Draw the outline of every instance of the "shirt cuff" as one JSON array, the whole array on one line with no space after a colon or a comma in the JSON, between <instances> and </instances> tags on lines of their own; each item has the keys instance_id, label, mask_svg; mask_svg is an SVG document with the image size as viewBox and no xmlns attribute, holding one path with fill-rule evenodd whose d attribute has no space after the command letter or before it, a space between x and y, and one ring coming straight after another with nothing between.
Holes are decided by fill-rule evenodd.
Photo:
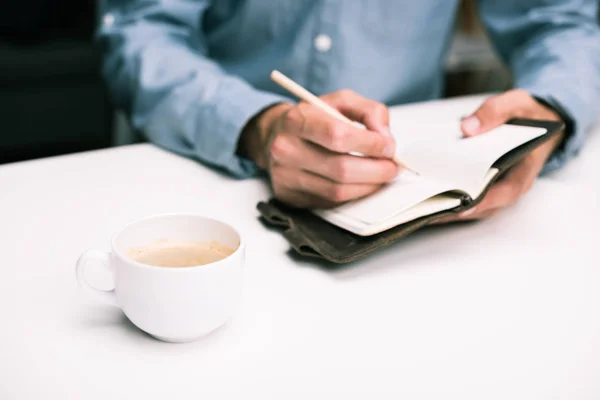
<instances>
[{"instance_id":1,"label":"shirt cuff","mask_svg":"<svg viewBox=\"0 0 600 400\"><path fill-rule=\"evenodd\" d=\"M219 87L210 101L201 106L197 115L197 123L194 143L197 156L209 164L225 170L236 177L241 178L248 178L258 175L259 170L254 162L236 154L239 138L246 124L261 111L270 106L284 102L288 103L292 102L289 98L268 92L257 90L245 84L238 84L237 80L225 79L219 83Z\"/></svg>"},{"instance_id":2,"label":"shirt cuff","mask_svg":"<svg viewBox=\"0 0 600 400\"><path fill-rule=\"evenodd\" d=\"M293 103L291 99L274 93L258 90L239 78L231 76L220 76L212 80L192 81L179 88L152 113L152 120L148 125L148 129L157 132L153 135L158 143L164 142L165 147L178 151L184 155L198 160L210 166L221 170L237 178L242 179L258 176L261 171L254 162L236 154L239 138L246 124L257 114L269 106L284 102Z\"/></svg>"},{"instance_id":3,"label":"shirt cuff","mask_svg":"<svg viewBox=\"0 0 600 400\"><path fill-rule=\"evenodd\" d=\"M582 148L585 136L585 131L582 122L585 117L577 110L582 110L584 106L579 99L574 96L570 96L566 93L533 87L521 87L529 92L531 96L543 105L555 111L565 125L565 136L561 145L557 147L547 160L541 174L546 174L562 168L569 160L577 155Z\"/></svg>"}]
</instances>

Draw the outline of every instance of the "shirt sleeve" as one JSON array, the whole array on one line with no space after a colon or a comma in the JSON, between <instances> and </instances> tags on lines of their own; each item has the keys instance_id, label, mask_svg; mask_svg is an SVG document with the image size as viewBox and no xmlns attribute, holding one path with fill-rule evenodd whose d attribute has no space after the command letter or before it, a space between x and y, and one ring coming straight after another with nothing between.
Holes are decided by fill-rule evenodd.
<instances>
[{"instance_id":1,"label":"shirt sleeve","mask_svg":"<svg viewBox=\"0 0 600 400\"><path fill-rule=\"evenodd\" d=\"M543 172L548 172L562 167L568 159L577 154L583 145L586 133L597 120L597 106L600 102L600 29L598 25L598 0L479 0L479 8L482 19L499 54L512 70L515 87L525 89L533 96L543 101L557 110L561 110L570 121L565 142L549 159Z\"/></svg>"},{"instance_id":2,"label":"shirt sleeve","mask_svg":"<svg viewBox=\"0 0 600 400\"><path fill-rule=\"evenodd\" d=\"M179 154L193 158L228 172L238 178L250 177L258 172L254 163L236 155L238 139L245 124L256 114L268 106L281 102L291 102L288 98L256 89L239 77L226 73L220 65L209 57L202 26L203 16L211 1L186 1L182 0L156 1L104 0L102 7L102 21L97 36L104 53L103 74L116 105L127 113L133 127L144 134L153 143Z\"/></svg>"}]
</instances>

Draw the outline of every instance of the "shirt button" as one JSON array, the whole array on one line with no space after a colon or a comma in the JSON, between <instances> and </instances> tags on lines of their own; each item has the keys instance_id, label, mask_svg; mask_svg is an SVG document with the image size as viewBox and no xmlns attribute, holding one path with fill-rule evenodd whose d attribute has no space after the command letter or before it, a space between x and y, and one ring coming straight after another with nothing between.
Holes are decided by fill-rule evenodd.
<instances>
[{"instance_id":1,"label":"shirt button","mask_svg":"<svg viewBox=\"0 0 600 400\"><path fill-rule=\"evenodd\" d=\"M326 52L331 49L332 44L332 40L330 36L324 34L320 34L315 38L314 43L314 45L317 50L321 52Z\"/></svg>"},{"instance_id":2,"label":"shirt button","mask_svg":"<svg viewBox=\"0 0 600 400\"><path fill-rule=\"evenodd\" d=\"M103 24L109 26L113 25L115 19L113 15L109 13L108 13L103 16Z\"/></svg>"}]
</instances>

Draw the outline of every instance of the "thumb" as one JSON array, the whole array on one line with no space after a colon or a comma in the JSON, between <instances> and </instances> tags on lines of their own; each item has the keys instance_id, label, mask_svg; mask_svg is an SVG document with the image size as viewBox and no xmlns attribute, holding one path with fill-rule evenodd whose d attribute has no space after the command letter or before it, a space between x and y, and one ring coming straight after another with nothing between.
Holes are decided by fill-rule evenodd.
<instances>
[{"instance_id":1,"label":"thumb","mask_svg":"<svg viewBox=\"0 0 600 400\"><path fill-rule=\"evenodd\" d=\"M473 114L462 120L461 126L464 136L469 137L475 136L488 131L499 126L522 112L527 106L529 97L526 92L519 90L513 90L487 99Z\"/></svg>"}]
</instances>

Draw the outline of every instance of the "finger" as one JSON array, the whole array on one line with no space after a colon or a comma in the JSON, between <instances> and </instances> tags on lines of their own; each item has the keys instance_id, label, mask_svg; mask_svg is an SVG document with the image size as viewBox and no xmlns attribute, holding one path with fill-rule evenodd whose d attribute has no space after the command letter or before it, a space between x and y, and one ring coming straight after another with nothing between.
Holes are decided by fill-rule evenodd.
<instances>
[{"instance_id":1,"label":"finger","mask_svg":"<svg viewBox=\"0 0 600 400\"><path fill-rule=\"evenodd\" d=\"M538 149L520 162L507 172L507 174L492 187L478 206L460 215L460 218L465 219L479 218L480 214L490 211L495 211L499 209L513 204L531 188L535 181L544 164L545 157L544 153L537 153Z\"/></svg>"},{"instance_id":2,"label":"finger","mask_svg":"<svg viewBox=\"0 0 600 400\"><path fill-rule=\"evenodd\" d=\"M402 169L397 164L390 160L361 157L350 155L333 153L326 149L321 148L316 145L308 144L316 149L313 154L319 154L320 162L316 162L307 167L307 170L317 174L337 183L352 184L376 184L381 185L392 181L399 173Z\"/></svg>"},{"instance_id":3,"label":"finger","mask_svg":"<svg viewBox=\"0 0 600 400\"><path fill-rule=\"evenodd\" d=\"M272 141L271 150L271 158L276 164L311 172L338 183L360 183L381 184L389 182L397 176L400 170L398 166L390 160L360 157L332 152L320 146L291 135L280 135Z\"/></svg>"},{"instance_id":4,"label":"finger","mask_svg":"<svg viewBox=\"0 0 600 400\"><path fill-rule=\"evenodd\" d=\"M499 210L497 209L490 209L482 211L478 211L475 207L475 212L471 213L470 213L465 216L462 215L458 217L457 221L471 221L480 220L488 218L493 215Z\"/></svg>"},{"instance_id":5,"label":"finger","mask_svg":"<svg viewBox=\"0 0 600 400\"><path fill-rule=\"evenodd\" d=\"M494 185L485 196L479 205L459 215L460 219L475 219L480 217L480 215L506 207L515 203L518 199L526 190L530 184L529 179L526 175L528 171L524 165L517 165L515 169L510 171L505 178Z\"/></svg>"},{"instance_id":6,"label":"finger","mask_svg":"<svg viewBox=\"0 0 600 400\"><path fill-rule=\"evenodd\" d=\"M391 135L389 128L389 111L385 104L366 98L351 90L342 90L337 92L321 96L322 99L345 115L351 119L362 123L368 129L387 135Z\"/></svg>"},{"instance_id":7,"label":"finger","mask_svg":"<svg viewBox=\"0 0 600 400\"><path fill-rule=\"evenodd\" d=\"M310 194L332 203L338 204L363 197L373 193L382 187L381 185L363 184L344 184L335 182L309 172L291 168L274 166L271 170L272 178L276 186L282 189L297 191Z\"/></svg>"},{"instance_id":8,"label":"finger","mask_svg":"<svg viewBox=\"0 0 600 400\"><path fill-rule=\"evenodd\" d=\"M461 219L471 219L480 214L506 207L516 202L521 192L520 187L509 182L502 181L498 183L490 189L483 200L475 207L459 215Z\"/></svg>"},{"instance_id":9,"label":"finger","mask_svg":"<svg viewBox=\"0 0 600 400\"><path fill-rule=\"evenodd\" d=\"M316 107L306 103L301 103L287 111L283 126L284 130L335 152L341 153L358 152L370 157L381 158L392 158L395 154L395 143L392 137L388 137L374 131L357 127L353 124L338 120Z\"/></svg>"},{"instance_id":10,"label":"finger","mask_svg":"<svg viewBox=\"0 0 600 400\"><path fill-rule=\"evenodd\" d=\"M512 118L520 117L522 118L530 115L532 108L536 104L534 99L524 90L520 89L511 90L499 95L488 98L473 114L462 121L461 126L464 135L468 137L474 136L488 131L504 123Z\"/></svg>"}]
</instances>

